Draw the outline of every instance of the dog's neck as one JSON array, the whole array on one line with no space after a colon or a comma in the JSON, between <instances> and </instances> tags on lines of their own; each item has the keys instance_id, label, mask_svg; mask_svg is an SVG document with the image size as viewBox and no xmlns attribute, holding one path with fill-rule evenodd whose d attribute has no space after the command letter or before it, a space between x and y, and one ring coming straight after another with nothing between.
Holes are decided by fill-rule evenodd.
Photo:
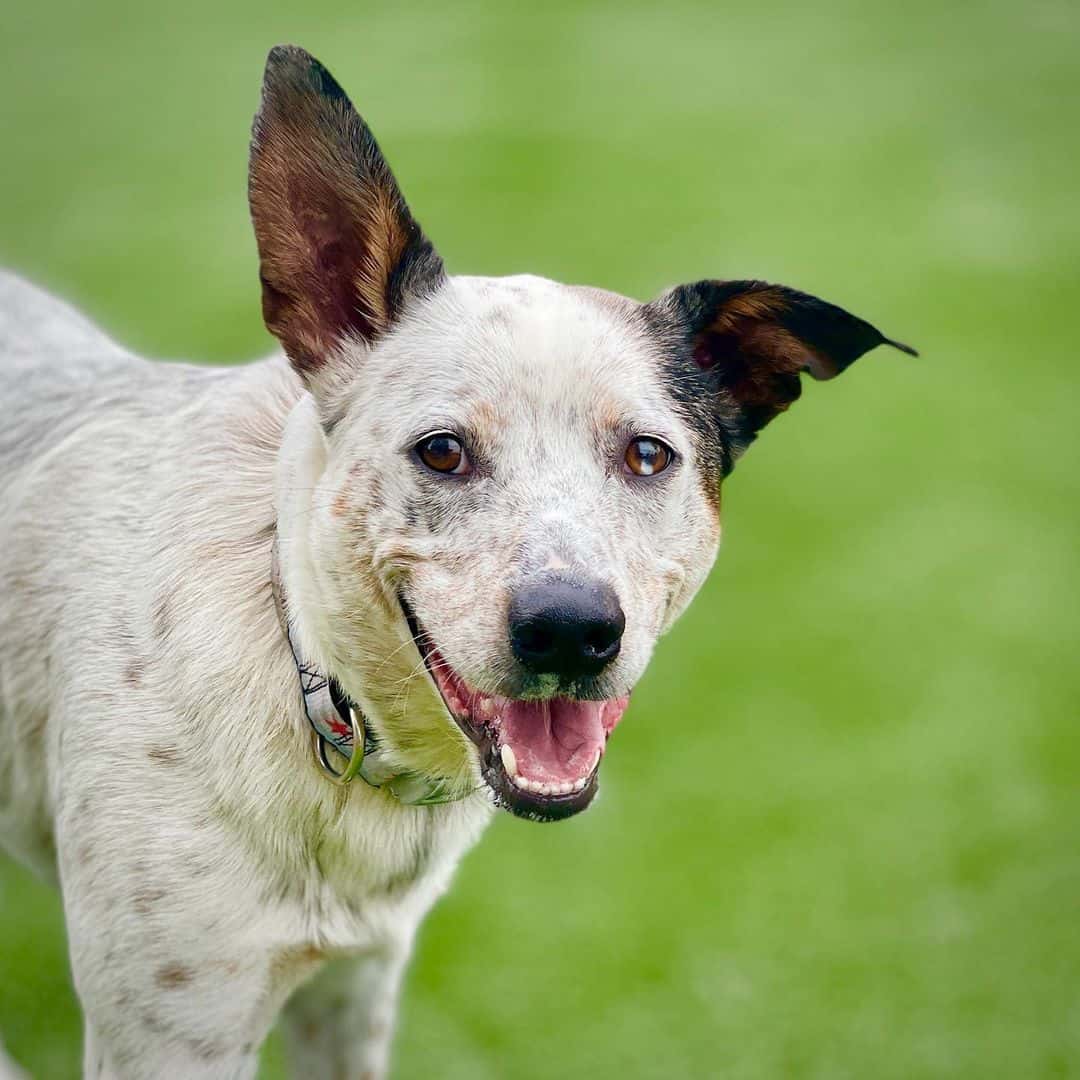
<instances>
[{"instance_id":1,"label":"dog's neck","mask_svg":"<svg viewBox=\"0 0 1080 1080\"><path fill-rule=\"evenodd\" d=\"M471 792L457 791L445 781L399 770L372 742L356 704L344 709L346 714L355 709L352 738L342 745L326 725L329 719L338 719L333 687L340 692L325 642L330 640L317 564L310 546L311 507L327 460L326 438L313 399L305 394L294 407L285 425L275 476L275 503L277 511L277 534L273 564L274 592L285 632L298 667L298 684L303 693L308 718L317 736L321 736L323 770L340 781L342 773L325 762L325 746L330 745L358 764L358 776L372 786L387 788L400 802L411 804L432 804L459 800Z\"/></svg>"},{"instance_id":2,"label":"dog's neck","mask_svg":"<svg viewBox=\"0 0 1080 1080\"><path fill-rule=\"evenodd\" d=\"M326 463L328 448L314 399L305 393L293 408L286 423L278 456L275 479L275 504L277 516L277 538L282 588L288 599L287 612L295 641L308 661L325 671L331 667L321 643L327 640L328 629L319 613L324 610L316 564L311 550L308 527L313 498Z\"/></svg>"}]
</instances>

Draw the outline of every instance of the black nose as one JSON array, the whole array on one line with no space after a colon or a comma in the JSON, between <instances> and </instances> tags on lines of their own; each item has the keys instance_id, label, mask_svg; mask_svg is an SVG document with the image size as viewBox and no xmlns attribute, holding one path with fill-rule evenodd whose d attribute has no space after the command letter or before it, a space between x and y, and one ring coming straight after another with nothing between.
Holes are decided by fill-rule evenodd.
<instances>
[{"instance_id":1,"label":"black nose","mask_svg":"<svg viewBox=\"0 0 1080 1080\"><path fill-rule=\"evenodd\" d=\"M567 681L597 674L618 655L626 619L614 590L606 584L575 582L558 578L545 578L523 586L513 596L509 612L509 630L513 654L525 668L536 674L554 674Z\"/></svg>"}]
</instances>

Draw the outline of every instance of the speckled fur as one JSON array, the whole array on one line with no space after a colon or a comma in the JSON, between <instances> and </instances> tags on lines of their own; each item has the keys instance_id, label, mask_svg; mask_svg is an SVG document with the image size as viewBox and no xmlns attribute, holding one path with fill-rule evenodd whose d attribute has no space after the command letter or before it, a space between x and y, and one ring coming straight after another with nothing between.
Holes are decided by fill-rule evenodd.
<instances>
[{"instance_id":1,"label":"speckled fur","mask_svg":"<svg viewBox=\"0 0 1080 1080\"><path fill-rule=\"evenodd\" d=\"M384 164L373 139L331 78L301 50L273 51L253 151L252 200L270 325L294 354L228 370L149 362L128 354L66 305L13 276L0 274L0 844L62 889L74 980L86 1016L85 1075L92 1078L252 1077L259 1047L283 1005L292 1061L303 1077L384 1076L398 984L418 925L492 815L474 747L447 713L414 645L397 597L405 595L442 654L467 682L490 693L524 694L507 639L507 605L515 586L545 569L607 582L627 617L621 652L592 689L597 697L629 694L658 640L692 598L712 564L720 537L718 485L735 452L722 426L740 404L690 356L702 333L728 329L704 300L733 291L698 287L649 307L612 294L533 278L449 278L402 201ZM275 536L294 633L307 659L338 678L398 767L453 781L461 798L444 806L410 807L360 781L338 789L316 770L292 658L272 601L270 565ZM443 428L465 435L476 471L464 482L426 473L411 450L421 436ZM631 434L660 436L677 452L674 466L646 481L625 475L620 462ZM297 154L322 203L306 208L288 156ZM775 367L789 382L793 359L764 352L739 362ZM298 111L266 97L278 93L329 95ZM790 339L753 326L749 338L776 352ZM334 276L332 299L310 296L323 272ZM309 117L278 138L280 117ZM828 308L831 328L851 317ZM320 169L318 154L342 155ZM308 146L304 122L319 128Z\"/></svg>"},{"instance_id":2,"label":"speckled fur","mask_svg":"<svg viewBox=\"0 0 1080 1080\"><path fill-rule=\"evenodd\" d=\"M127 354L60 302L13 277L0 277L0 336L6 385L0 432L0 824L3 845L63 888L76 987L87 1016L87 1076L246 1076L278 1010L297 986L334 961L291 1006L287 1028L308 1076L336 1075L313 1067L310 1042L380 1076L385 1064L394 990L418 923L490 817L490 802L480 792L443 807L409 808L360 783L339 791L314 769L292 661L275 615L269 580L271 542L279 529L287 594L305 651L342 679L403 767L458 777L464 790L479 784L474 750L449 718L419 663L392 591L404 584L429 630L466 677L492 687L505 675L507 595L521 575L549 564L585 567L616 582L629 622L623 654L608 680L612 694L634 685L660 632L687 602L713 559L717 519L694 476L692 443L666 395L646 337L587 293L539 279L450 279L375 348L342 360L363 369L329 438L314 400L281 357L233 370L150 363ZM467 427L499 470L453 508L401 450L414 436L445 422ZM631 418L667 438L690 459L658 497L629 489L597 453L604 436Z\"/></svg>"}]
</instances>

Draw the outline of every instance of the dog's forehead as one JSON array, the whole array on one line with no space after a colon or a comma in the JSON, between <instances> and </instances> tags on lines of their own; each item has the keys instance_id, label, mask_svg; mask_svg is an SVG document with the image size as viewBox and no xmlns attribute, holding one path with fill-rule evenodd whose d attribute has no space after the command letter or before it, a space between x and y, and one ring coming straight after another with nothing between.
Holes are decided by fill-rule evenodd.
<instances>
[{"instance_id":1,"label":"dog's forehead","mask_svg":"<svg viewBox=\"0 0 1080 1080\"><path fill-rule=\"evenodd\" d=\"M664 419L672 416L672 402L665 389L657 347L635 301L602 290L564 284L526 275L502 278L455 277L408 318L374 359L378 375L392 390L402 418L434 409L494 411L498 414L607 416L613 425L619 419Z\"/></svg>"}]
</instances>

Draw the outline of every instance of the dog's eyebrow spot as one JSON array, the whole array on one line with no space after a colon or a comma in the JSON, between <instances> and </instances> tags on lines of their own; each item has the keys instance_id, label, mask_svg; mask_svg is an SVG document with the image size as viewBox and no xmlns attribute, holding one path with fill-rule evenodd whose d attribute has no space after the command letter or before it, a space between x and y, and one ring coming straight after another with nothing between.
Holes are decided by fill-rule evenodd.
<instances>
[{"instance_id":1,"label":"dog's eyebrow spot","mask_svg":"<svg viewBox=\"0 0 1080 1080\"><path fill-rule=\"evenodd\" d=\"M193 976L189 969L180 964L171 964L160 969L157 973L157 983L163 987L170 988L179 988L190 982Z\"/></svg>"},{"instance_id":2,"label":"dog's eyebrow spot","mask_svg":"<svg viewBox=\"0 0 1080 1080\"><path fill-rule=\"evenodd\" d=\"M600 437L604 439L610 438L613 432L620 432L626 425L625 413L621 404L612 397L606 396L596 404L594 415Z\"/></svg>"},{"instance_id":3,"label":"dog's eyebrow spot","mask_svg":"<svg viewBox=\"0 0 1080 1080\"><path fill-rule=\"evenodd\" d=\"M148 758L156 763L160 764L177 765L182 761L182 756L180 752L176 747L170 746L150 746L147 751Z\"/></svg>"},{"instance_id":4,"label":"dog's eyebrow spot","mask_svg":"<svg viewBox=\"0 0 1080 1080\"><path fill-rule=\"evenodd\" d=\"M494 433L505 425L500 421L500 410L495 403L489 400L479 400L471 408L472 425L480 432L488 431Z\"/></svg>"}]
</instances>

